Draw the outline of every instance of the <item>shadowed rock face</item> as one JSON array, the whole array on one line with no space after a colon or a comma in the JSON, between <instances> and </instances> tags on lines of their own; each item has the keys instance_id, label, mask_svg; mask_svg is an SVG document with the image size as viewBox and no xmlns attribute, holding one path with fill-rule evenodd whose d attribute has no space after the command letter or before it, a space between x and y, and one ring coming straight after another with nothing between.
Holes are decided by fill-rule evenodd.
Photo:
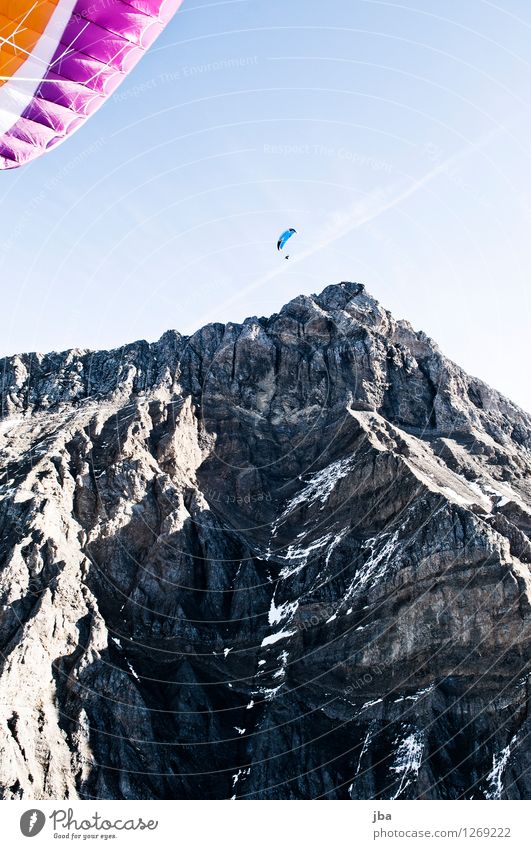
<instances>
[{"instance_id":1,"label":"shadowed rock face","mask_svg":"<svg viewBox=\"0 0 531 849\"><path fill-rule=\"evenodd\" d=\"M114 351L23 355L2 361L0 532L1 649L0 782L4 798L521 798L530 796L526 671L529 656L531 421L524 412L446 359L431 340L391 316L357 284L343 283L312 297L298 297L271 318L207 326L188 339L170 331L154 344L139 342Z\"/></svg>"}]
</instances>

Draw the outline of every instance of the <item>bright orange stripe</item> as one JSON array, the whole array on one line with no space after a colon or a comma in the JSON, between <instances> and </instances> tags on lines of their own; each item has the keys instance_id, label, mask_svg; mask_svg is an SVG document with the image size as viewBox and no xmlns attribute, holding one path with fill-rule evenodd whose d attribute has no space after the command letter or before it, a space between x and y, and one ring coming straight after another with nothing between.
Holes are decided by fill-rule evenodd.
<instances>
[{"instance_id":1,"label":"bright orange stripe","mask_svg":"<svg viewBox=\"0 0 531 849\"><path fill-rule=\"evenodd\" d=\"M56 7L60 0L0 0L0 87L6 82L2 77L11 77L21 66L27 58L27 54L32 52L45 29Z\"/></svg>"}]
</instances>

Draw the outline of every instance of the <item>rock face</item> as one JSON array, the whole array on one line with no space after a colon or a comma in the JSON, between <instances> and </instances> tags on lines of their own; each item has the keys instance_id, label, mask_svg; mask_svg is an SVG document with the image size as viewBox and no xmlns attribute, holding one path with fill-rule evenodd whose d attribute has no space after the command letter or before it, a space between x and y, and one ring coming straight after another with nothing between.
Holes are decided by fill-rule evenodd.
<instances>
[{"instance_id":1,"label":"rock face","mask_svg":"<svg viewBox=\"0 0 531 849\"><path fill-rule=\"evenodd\" d=\"M0 780L3 798L373 798L521 798L530 796L528 686L531 542L531 420L524 412L446 359L429 338L388 314L359 284L341 283L314 297L298 297L271 318L249 318L241 325L208 325L189 339L169 331L155 345L139 342L114 351L24 355L2 360L0 534L1 649Z\"/></svg>"}]
</instances>

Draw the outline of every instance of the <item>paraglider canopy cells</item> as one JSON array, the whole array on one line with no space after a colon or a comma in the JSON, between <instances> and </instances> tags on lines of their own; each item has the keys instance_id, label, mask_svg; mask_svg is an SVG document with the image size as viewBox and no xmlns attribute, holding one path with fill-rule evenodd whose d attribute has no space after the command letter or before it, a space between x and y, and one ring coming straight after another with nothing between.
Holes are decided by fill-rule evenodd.
<instances>
[{"instance_id":1,"label":"paraglider canopy cells","mask_svg":"<svg viewBox=\"0 0 531 849\"><path fill-rule=\"evenodd\" d=\"M181 0L0 0L0 170L15 168L36 158L65 140L87 120L111 95L166 26L181 4Z\"/></svg>"},{"instance_id":2,"label":"paraglider canopy cells","mask_svg":"<svg viewBox=\"0 0 531 849\"><path fill-rule=\"evenodd\" d=\"M290 228L284 231L280 236L277 243L277 251L281 251L292 236L298 232L294 228Z\"/></svg>"}]
</instances>

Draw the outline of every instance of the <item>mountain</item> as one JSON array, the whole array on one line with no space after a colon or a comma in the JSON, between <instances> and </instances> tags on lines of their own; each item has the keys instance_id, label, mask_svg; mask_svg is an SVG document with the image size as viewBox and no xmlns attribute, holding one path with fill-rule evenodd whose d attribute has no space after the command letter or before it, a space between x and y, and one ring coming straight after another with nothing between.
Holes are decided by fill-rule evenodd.
<instances>
[{"instance_id":1,"label":"mountain","mask_svg":"<svg viewBox=\"0 0 531 849\"><path fill-rule=\"evenodd\" d=\"M530 794L528 683L531 582L531 419L526 413L445 358L431 339L390 315L357 283L340 283L315 296L299 296L270 318L249 318L242 324L210 324L188 338L170 330L156 343L138 342L110 352L73 351L15 356L2 361L0 550L1 608L0 784L4 798L166 798L359 799L528 798Z\"/></svg>"}]
</instances>

